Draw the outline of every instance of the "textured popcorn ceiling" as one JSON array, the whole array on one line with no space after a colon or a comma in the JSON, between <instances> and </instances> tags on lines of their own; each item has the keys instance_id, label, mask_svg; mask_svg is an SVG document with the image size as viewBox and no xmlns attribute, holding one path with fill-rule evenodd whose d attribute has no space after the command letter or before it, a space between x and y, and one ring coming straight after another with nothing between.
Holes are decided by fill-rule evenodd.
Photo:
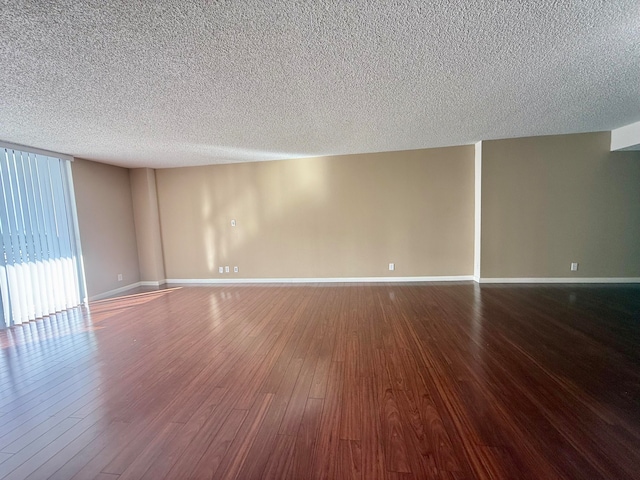
<instances>
[{"instance_id":1,"label":"textured popcorn ceiling","mask_svg":"<svg viewBox=\"0 0 640 480\"><path fill-rule=\"evenodd\" d=\"M114 0L10 1L0 2L0 140L32 146L119 165L160 167L397 150L466 144L480 140L521 136L607 130L640 120L640 1L574 1L542 0L336 1L324 0L270 1L118 1Z\"/></svg>"}]
</instances>

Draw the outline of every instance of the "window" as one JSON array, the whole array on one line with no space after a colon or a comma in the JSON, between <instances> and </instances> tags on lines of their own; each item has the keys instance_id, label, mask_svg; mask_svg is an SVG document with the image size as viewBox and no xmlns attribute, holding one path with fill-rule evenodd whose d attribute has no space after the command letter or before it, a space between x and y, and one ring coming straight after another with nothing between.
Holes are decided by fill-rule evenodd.
<instances>
[{"instance_id":1,"label":"window","mask_svg":"<svg viewBox=\"0 0 640 480\"><path fill-rule=\"evenodd\" d=\"M1 298L0 327L14 326L79 305L86 298L70 165L70 160L0 146L0 294Z\"/></svg>"}]
</instances>

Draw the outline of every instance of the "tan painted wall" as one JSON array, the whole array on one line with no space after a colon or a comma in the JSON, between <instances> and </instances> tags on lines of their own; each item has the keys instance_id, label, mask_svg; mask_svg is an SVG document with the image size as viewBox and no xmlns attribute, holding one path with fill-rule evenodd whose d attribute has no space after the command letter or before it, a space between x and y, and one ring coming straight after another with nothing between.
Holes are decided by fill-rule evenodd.
<instances>
[{"instance_id":1,"label":"tan painted wall","mask_svg":"<svg viewBox=\"0 0 640 480\"><path fill-rule=\"evenodd\" d=\"M524 277L640 277L640 152L609 152L610 133L599 133L538 137L483 142L482 199L482 243L481 272L483 278ZM570 262L580 263L578 272L570 272Z\"/></svg>"},{"instance_id":2,"label":"tan painted wall","mask_svg":"<svg viewBox=\"0 0 640 480\"><path fill-rule=\"evenodd\" d=\"M155 173L155 169L143 168L130 169L130 178L138 256L139 260L140 280L163 283L166 277L165 276L158 207Z\"/></svg>"},{"instance_id":3,"label":"tan painted wall","mask_svg":"<svg viewBox=\"0 0 640 480\"><path fill-rule=\"evenodd\" d=\"M88 295L90 297L134 283L139 281L138 261L129 174L129 169L78 159L72 163L72 169ZM123 282L117 282L117 273L123 273Z\"/></svg>"},{"instance_id":4,"label":"tan painted wall","mask_svg":"<svg viewBox=\"0 0 640 480\"><path fill-rule=\"evenodd\" d=\"M166 274L168 278L264 278L469 275L473 274L474 182L474 151L472 146L425 150L158 170L156 174ZM231 273L222 275L217 272L220 265L230 265ZM395 273L388 270L389 262L396 262ZM232 272L236 264L240 270L239 275ZM232 218L238 222L236 228L230 225Z\"/></svg>"}]
</instances>

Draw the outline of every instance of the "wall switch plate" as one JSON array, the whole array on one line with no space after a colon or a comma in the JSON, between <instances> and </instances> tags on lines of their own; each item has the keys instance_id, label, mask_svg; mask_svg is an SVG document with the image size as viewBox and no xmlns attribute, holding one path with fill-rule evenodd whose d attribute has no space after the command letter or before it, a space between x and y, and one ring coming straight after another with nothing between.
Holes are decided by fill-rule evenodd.
<instances>
[{"instance_id":1,"label":"wall switch plate","mask_svg":"<svg viewBox=\"0 0 640 480\"><path fill-rule=\"evenodd\" d=\"M224 267L220 266L219 268L219 272L220 274L224 273Z\"/></svg>"},{"instance_id":2,"label":"wall switch plate","mask_svg":"<svg viewBox=\"0 0 640 480\"><path fill-rule=\"evenodd\" d=\"M395 269L395 264L393 263L389 263L389 269L390 271L394 271Z\"/></svg>"},{"instance_id":3,"label":"wall switch plate","mask_svg":"<svg viewBox=\"0 0 640 480\"><path fill-rule=\"evenodd\" d=\"M239 271L238 266L234 266L234 273L238 273Z\"/></svg>"},{"instance_id":4,"label":"wall switch plate","mask_svg":"<svg viewBox=\"0 0 640 480\"><path fill-rule=\"evenodd\" d=\"M236 226L236 221L237 220L233 219L231 221L231 226L234 227Z\"/></svg>"},{"instance_id":5,"label":"wall switch plate","mask_svg":"<svg viewBox=\"0 0 640 480\"><path fill-rule=\"evenodd\" d=\"M123 279L123 274L119 273L117 276L117 280L120 281L124 280Z\"/></svg>"},{"instance_id":6,"label":"wall switch plate","mask_svg":"<svg viewBox=\"0 0 640 480\"><path fill-rule=\"evenodd\" d=\"M230 268L229 266L225 266L225 273L229 273L230 272Z\"/></svg>"},{"instance_id":7,"label":"wall switch plate","mask_svg":"<svg viewBox=\"0 0 640 480\"><path fill-rule=\"evenodd\" d=\"M571 265L571 271L578 271L578 266L580 265L576 262L572 262Z\"/></svg>"}]
</instances>

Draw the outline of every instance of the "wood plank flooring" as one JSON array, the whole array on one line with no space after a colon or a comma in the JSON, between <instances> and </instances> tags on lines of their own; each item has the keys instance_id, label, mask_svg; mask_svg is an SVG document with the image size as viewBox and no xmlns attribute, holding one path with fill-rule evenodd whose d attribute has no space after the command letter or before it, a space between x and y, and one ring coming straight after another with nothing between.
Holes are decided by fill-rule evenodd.
<instances>
[{"instance_id":1,"label":"wood plank flooring","mask_svg":"<svg viewBox=\"0 0 640 480\"><path fill-rule=\"evenodd\" d=\"M92 303L89 310L78 309L0 332L0 479L259 479L640 479L640 286L480 286L473 284L327 284L166 288Z\"/></svg>"}]
</instances>

